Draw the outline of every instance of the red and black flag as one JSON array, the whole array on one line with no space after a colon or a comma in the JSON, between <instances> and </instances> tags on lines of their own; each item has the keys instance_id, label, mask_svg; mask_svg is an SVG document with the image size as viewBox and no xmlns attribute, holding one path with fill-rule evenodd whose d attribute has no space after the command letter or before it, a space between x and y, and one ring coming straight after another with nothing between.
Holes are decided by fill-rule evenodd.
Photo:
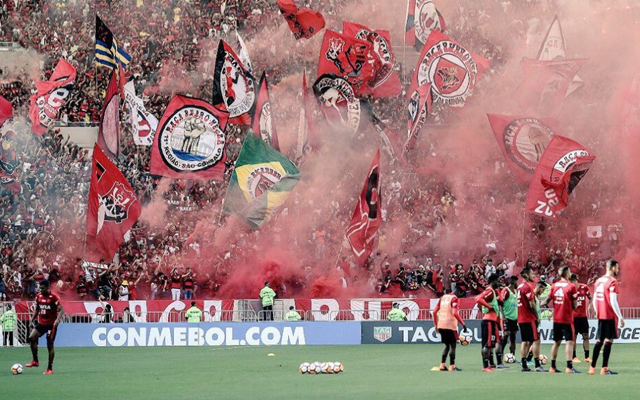
<instances>
[{"instance_id":1,"label":"red and black flag","mask_svg":"<svg viewBox=\"0 0 640 400\"><path fill-rule=\"evenodd\" d=\"M567 206L570 195L589 169L596 157L593 152L575 141L555 134L549 143L540 160L532 178L527 195L526 204L527 211L541 217L557 219L561 211Z\"/></svg>"},{"instance_id":2,"label":"red and black flag","mask_svg":"<svg viewBox=\"0 0 640 400\"><path fill-rule=\"evenodd\" d=\"M93 151L93 160L91 180L88 203L86 230L86 251L85 258L89 261L98 262L102 259L107 262L111 261L124 239L125 233L131 229L141 214L141 205L133 189L120 170L109 159L96 144Z\"/></svg>"},{"instance_id":3,"label":"red and black flag","mask_svg":"<svg viewBox=\"0 0 640 400\"><path fill-rule=\"evenodd\" d=\"M405 45L410 46L414 46L416 50L420 51L426 42L432 30L436 30L441 32L445 32L446 28L445 22L432 0L409 0L408 4L405 28Z\"/></svg>"},{"instance_id":4,"label":"red and black flag","mask_svg":"<svg viewBox=\"0 0 640 400\"><path fill-rule=\"evenodd\" d=\"M541 157L553 136L559 132L559 123L553 119L541 119L533 117L486 114L500 148L515 179L522 183L529 183Z\"/></svg>"},{"instance_id":5,"label":"red and black flag","mask_svg":"<svg viewBox=\"0 0 640 400\"><path fill-rule=\"evenodd\" d=\"M317 11L305 8L298 8L292 0L277 0L277 3L296 40L303 38L309 39L325 27L325 21L323 15Z\"/></svg>"},{"instance_id":6,"label":"red and black flag","mask_svg":"<svg viewBox=\"0 0 640 400\"><path fill-rule=\"evenodd\" d=\"M10 190L15 194L20 193L22 189L21 184L16 180L15 167L12 165L1 160L0 161L0 184L6 187Z\"/></svg>"},{"instance_id":7,"label":"red and black flag","mask_svg":"<svg viewBox=\"0 0 640 400\"><path fill-rule=\"evenodd\" d=\"M266 73L263 72L260 82L260 87L252 122L252 130L268 144L278 151L280 151L279 142L272 115Z\"/></svg>"},{"instance_id":8,"label":"red and black flag","mask_svg":"<svg viewBox=\"0 0 640 400\"><path fill-rule=\"evenodd\" d=\"M335 129L351 136L355 135L360 125L361 113L361 103L350 83L345 79L334 74L324 74L317 79L313 85L313 90L319 105L325 116L327 121L331 128Z\"/></svg>"},{"instance_id":9,"label":"red and black flag","mask_svg":"<svg viewBox=\"0 0 640 400\"><path fill-rule=\"evenodd\" d=\"M373 93L374 70L373 66L374 58L372 54L372 45L367 41L358 39L332 31L326 30L320 52L317 77L327 74L333 74L348 81L357 95Z\"/></svg>"},{"instance_id":10,"label":"red and black flag","mask_svg":"<svg viewBox=\"0 0 640 400\"><path fill-rule=\"evenodd\" d=\"M120 88L118 77L118 69L112 69L110 77L110 81L107 89L102 111L97 140L97 144L104 153L109 157L113 159L118 157L120 152L120 103L121 97L119 96Z\"/></svg>"},{"instance_id":11,"label":"red and black flag","mask_svg":"<svg viewBox=\"0 0 640 400\"><path fill-rule=\"evenodd\" d=\"M407 108L408 114L408 123L407 138L403 146L403 159L407 160L409 150L414 148L420 131L430 113L432 105L431 87L431 83L427 83L417 87L411 86L407 94L408 98L408 104Z\"/></svg>"},{"instance_id":12,"label":"red and black flag","mask_svg":"<svg viewBox=\"0 0 640 400\"><path fill-rule=\"evenodd\" d=\"M436 30L432 30L419 58L411 83L411 87L418 87L430 82L433 102L439 102L454 107L463 107L467 98L471 95L474 88L484 71L489 68L490 61L469 51L448 36Z\"/></svg>"},{"instance_id":13,"label":"red and black flag","mask_svg":"<svg viewBox=\"0 0 640 400\"><path fill-rule=\"evenodd\" d=\"M524 79L517 89L514 95L522 110L527 113L540 117L551 117L557 115L561 107L569 87L572 83L575 76L586 60L536 61L538 60L522 59L521 66L524 75Z\"/></svg>"},{"instance_id":14,"label":"red and black flag","mask_svg":"<svg viewBox=\"0 0 640 400\"><path fill-rule=\"evenodd\" d=\"M76 69L64 59L60 59L48 81L40 81L35 83L37 91L30 99L30 110L29 115L32 125L32 132L41 136L50 127L57 118L59 111L64 105L75 80L76 76Z\"/></svg>"},{"instance_id":15,"label":"red and black flag","mask_svg":"<svg viewBox=\"0 0 640 400\"><path fill-rule=\"evenodd\" d=\"M11 102L10 102L4 98L5 97L0 96L0 127L2 126L5 121L13 116L13 108Z\"/></svg>"},{"instance_id":16,"label":"red and black flag","mask_svg":"<svg viewBox=\"0 0 640 400\"><path fill-rule=\"evenodd\" d=\"M171 100L164 112L158 125L151 151L150 173L156 175L179 179L222 180L224 176L226 155L226 139L224 131L229 117L229 113L218 109L205 101L198 99L175 95Z\"/></svg>"},{"instance_id":17,"label":"red and black flag","mask_svg":"<svg viewBox=\"0 0 640 400\"><path fill-rule=\"evenodd\" d=\"M357 204L350 224L346 232L346 236L355 257L361 264L365 263L373 248L375 238L382 221L381 209L380 176L380 152L378 149L367 175L366 181Z\"/></svg>"},{"instance_id":18,"label":"red and black flag","mask_svg":"<svg viewBox=\"0 0 640 400\"><path fill-rule=\"evenodd\" d=\"M540 61L561 61L566 59L565 41L560 23L558 17L556 16L549 28L539 50L537 59ZM567 96L582 87L584 83L576 74L567 89L566 96Z\"/></svg>"},{"instance_id":19,"label":"red and black flag","mask_svg":"<svg viewBox=\"0 0 640 400\"><path fill-rule=\"evenodd\" d=\"M230 113L230 123L242 125L251 125L251 118L249 113L253 107L256 98L255 87L255 79L231 47L224 41L220 40L216 59L214 75L213 90L213 104L220 109L224 109Z\"/></svg>"},{"instance_id":20,"label":"red and black flag","mask_svg":"<svg viewBox=\"0 0 640 400\"><path fill-rule=\"evenodd\" d=\"M396 71L396 60L392 49L389 30L372 30L365 26L350 22L343 21L343 33L348 36L354 37L357 39L369 42L372 47L371 55L374 57L374 75L369 85L373 87L373 93L374 97L394 97L400 95L402 90L400 79Z\"/></svg>"}]
</instances>

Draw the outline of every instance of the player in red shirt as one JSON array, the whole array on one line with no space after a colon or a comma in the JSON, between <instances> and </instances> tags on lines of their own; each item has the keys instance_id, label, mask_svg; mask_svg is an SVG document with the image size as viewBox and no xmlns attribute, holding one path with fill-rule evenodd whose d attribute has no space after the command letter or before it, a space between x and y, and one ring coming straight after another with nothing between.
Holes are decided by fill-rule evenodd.
<instances>
[{"instance_id":1,"label":"player in red shirt","mask_svg":"<svg viewBox=\"0 0 640 400\"><path fill-rule=\"evenodd\" d=\"M567 366L565 370L566 374L579 373L573 366L572 356L575 345L575 334L573 322L573 315L576 304L577 290L576 286L569 281L571 274L569 266L562 266L558 272L560 279L552 284L548 297L544 302L545 307L553 301L553 337L554 343L551 350L551 360L552 364L549 373L557 373L556 363L558 350L563 339L566 341L565 353Z\"/></svg>"},{"instance_id":2,"label":"player in red shirt","mask_svg":"<svg viewBox=\"0 0 640 400\"><path fill-rule=\"evenodd\" d=\"M493 349L496 343L499 343L500 339L498 322L499 320L499 303L498 305L499 296L496 290L499 288L498 276L495 274L491 274L488 279L489 287L475 297L476 302L481 308L483 314L483 318L481 323L482 339L482 346L483 372L493 372L490 361L492 357Z\"/></svg>"},{"instance_id":3,"label":"player in red shirt","mask_svg":"<svg viewBox=\"0 0 640 400\"><path fill-rule=\"evenodd\" d=\"M539 319L537 309L536 295L534 289L534 280L535 276L531 268L525 267L521 272L521 276L525 281L518 286L517 300L518 302L518 323L521 334L521 354L522 372L532 372L527 363L527 359L530 348L535 362L535 372L547 372L541 365L539 360L540 342L540 338L538 330Z\"/></svg>"},{"instance_id":4,"label":"player in red shirt","mask_svg":"<svg viewBox=\"0 0 640 400\"><path fill-rule=\"evenodd\" d=\"M618 322L620 327L625 326L617 299L619 293L617 280L615 278L619 275L620 269L619 262L612 260L608 260L606 266L606 275L600 278L596 281L593 299L593 305L598 321L598 334L596 343L593 352L593 359L588 373L592 375L595 374L595 369L600 351L604 345L602 369L600 375L613 375L618 373L609 370L608 365L611 349L614 339L618 337Z\"/></svg>"},{"instance_id":5,"label":"player in red shirt","mask_svg":"<svg viewBox=\"0 0 640 400\"><path fill-rule=\"evenodd\" d=\"M50 284L48 280L44 280L40 282L40 292L36 297L36 306L33 316L31 320L33 328L29 337L30 344L33 357L33 361L25 365L30 368L39 366L38 355L38 339L42 336L46 334L47 346L49 354L49 359L48 366L44 374L47 375L53 374L52 367L55 354L54 347L54 342L58 326L62 318L63 310L60 299L56 294L50 291Z\"/></svg>"},{"instance_id":6,"label":"player in red shirt","mask_svg":"<svg viewBox=\"0 0 640 400\"><path fill-rule=\"evenodd\" d=\"M583 348L585 356L585 362L589 363L592 361L589 355L589 326L587 316L588 309L591 298L591 294L588 286L584 284L579 283L577 276L572 273L570 280L570 282L577 286L577 290L576 307L574 311L574 329L576 336L581 333L583 340ZM581 362L576 353L576 348L574 345L573 356L573 362L577 364Z\"/></svg>"}]
</instances>

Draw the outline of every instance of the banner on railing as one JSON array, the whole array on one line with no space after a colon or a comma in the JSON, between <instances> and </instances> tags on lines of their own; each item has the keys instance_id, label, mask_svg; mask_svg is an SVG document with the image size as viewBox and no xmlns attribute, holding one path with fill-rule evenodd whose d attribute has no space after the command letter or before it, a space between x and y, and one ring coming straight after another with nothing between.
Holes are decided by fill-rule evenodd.
<instances>
[{"instance_id":1,"label":"banner on railing","mask_svg":"<svg viewBox=\"0 0 640 400\"><path fill-rule=\"evenodd\" d=\"M114 315L120 315L127 306L136 322L180 322L184 319L176 319L176 314L183 313L191 306L191 300L176 301L160 300L132 300L130 301L110 301L101 303L97 301L62 301L64 313L77 317L86 316L94 322L98 321L103 310L103 304L107 303L111 305ZM233 321L234 300L193 300L202 312L204 321ZM16 313L27 315L34 313L35 302L31 301L21 301L16 304Z\"/></svg>"},{"instance_id":2,"label":"banner on railing","mask_svg":"<svg viewBox=\"0 0 640 400\"><path fill-rule=\"evenodd\" d=\"M288 323L284 322L268 323L193 323L146 323L112 324L68 323L60 324L56 338L56 347L151 347L174 346L249 346L272 345L353 345L361 344L361 324L357 322L346 322L308 322ZM47 345L42 340L41 345Z\"/></svg>"},{"instance_id":3,"label":"banner on railing","mask_svg":"<svg viewBox=\"0 0 640 400\"><path fill-rule=\"evenodd\" d=\"M388 322L381 321L377 322L362 322L362 344L410 344L441 343L440 335L436 333L433 321L422 321ZM615 343L640 343L640 320L627 320L625 327L620 330L620 336ZM540 323L539 331L542 344L553 344L553 322L545 320ZM465 322L472 335L472 343L481 343L481 320L469 320ZM589 320L589 332L590 342L594 343L596 339L598 320ZM578 334L577 343L582 343L582 336ZM518 332L517 342L521 342L520 336Z\"/></svg>"}]
</instances>

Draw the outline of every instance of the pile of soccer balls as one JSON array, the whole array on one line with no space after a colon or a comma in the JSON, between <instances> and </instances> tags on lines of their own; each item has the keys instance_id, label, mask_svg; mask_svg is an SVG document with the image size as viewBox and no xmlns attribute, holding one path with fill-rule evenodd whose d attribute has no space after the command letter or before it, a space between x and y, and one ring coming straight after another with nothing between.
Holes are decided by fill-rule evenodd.
<instances>
[{"instance_id":1,"label":"pile of soccer balls","mask_svg":"<svg viewBox=\"0 0 640 400\"><path fill-rule=\"evenodd\" d=\"M321 374L337 374L343 372L344 368L340 362L322 362L306 363L307 362L300 364L299 371L302 374L310 374L314 375Z\"/></svg>"},{"instance_id":2,"label":"pile of soccer balls","mask_svg":"<svg viewBox=\"0 0 640 400\"><path fill-rule=\"evenodd\" d=\"M11 372L13 375L17 375L22 374L23 370L23 366L20 364L14 364L11 368Z\"/></svg>"}]
</instances>

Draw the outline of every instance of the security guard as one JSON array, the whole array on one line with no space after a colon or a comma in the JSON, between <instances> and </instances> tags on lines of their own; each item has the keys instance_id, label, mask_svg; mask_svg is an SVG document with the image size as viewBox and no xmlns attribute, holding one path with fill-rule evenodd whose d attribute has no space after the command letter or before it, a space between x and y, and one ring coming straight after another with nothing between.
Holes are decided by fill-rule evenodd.
<instances>
[{"instance_id":1,"label":"security guard","mask_svg":"<svg viewBox=\"0 0 640 400\"><path fill-rule=\"evenodd\" d=\"M263 320L268 320L273 321L273 309L274 299L276 295L275 291L269 287L269 281L265 282L265 286L261 289L260 293L260 297L262 302L262 306L264 313Z\"/></svg>"},{"instance_id":2,"label":"security guard","mask_svg":"<svg viewBox=\"0 0 640 400\"><path fill-rule=\"evenodd\" d=\"M299 321L301 320L301 316L299 314L295 309L294 306L290 306L289 308L289 312L285 315L285 320L288 321L292 322Z\"/></svg>"},{"instance_id":3,"label":"security guard","mask_svg":"<svg viewBox=\"0 0 640 400\"><path fill-rule=\"evenodd\" d=\"M196 307L196 302L192 300L191 304L191 308L187 310L185 315L189 323L197 323L201 321L202 313L202 311Z\"/></svg>"},{"instance_id":4,"label":"security guard","mask_svg":"<svg viewBox=\"0 0 640 400\"><path fill-rule=\"evenodd\" d=\"M395 302L394 301L392 310L389 313L387 319L390 321L407 321L407 319L406 315L403 311L399 309L399 303Z\"/></svg>"},{"instance_id":5,"label":"security guard","mask_svg":"<svg viewBox=\"0 0 640 400\"><path fill-rule=\"evenodd\" d=\"M7 347L7 342L11 346L13 346L14 338L14 331L15 325L17 320L16 315L12 308L11 304L7 303L6 306L7 310L0 318L0 323L2 324L3 342L3 346Z\"/></svg>"}]
</instances>

